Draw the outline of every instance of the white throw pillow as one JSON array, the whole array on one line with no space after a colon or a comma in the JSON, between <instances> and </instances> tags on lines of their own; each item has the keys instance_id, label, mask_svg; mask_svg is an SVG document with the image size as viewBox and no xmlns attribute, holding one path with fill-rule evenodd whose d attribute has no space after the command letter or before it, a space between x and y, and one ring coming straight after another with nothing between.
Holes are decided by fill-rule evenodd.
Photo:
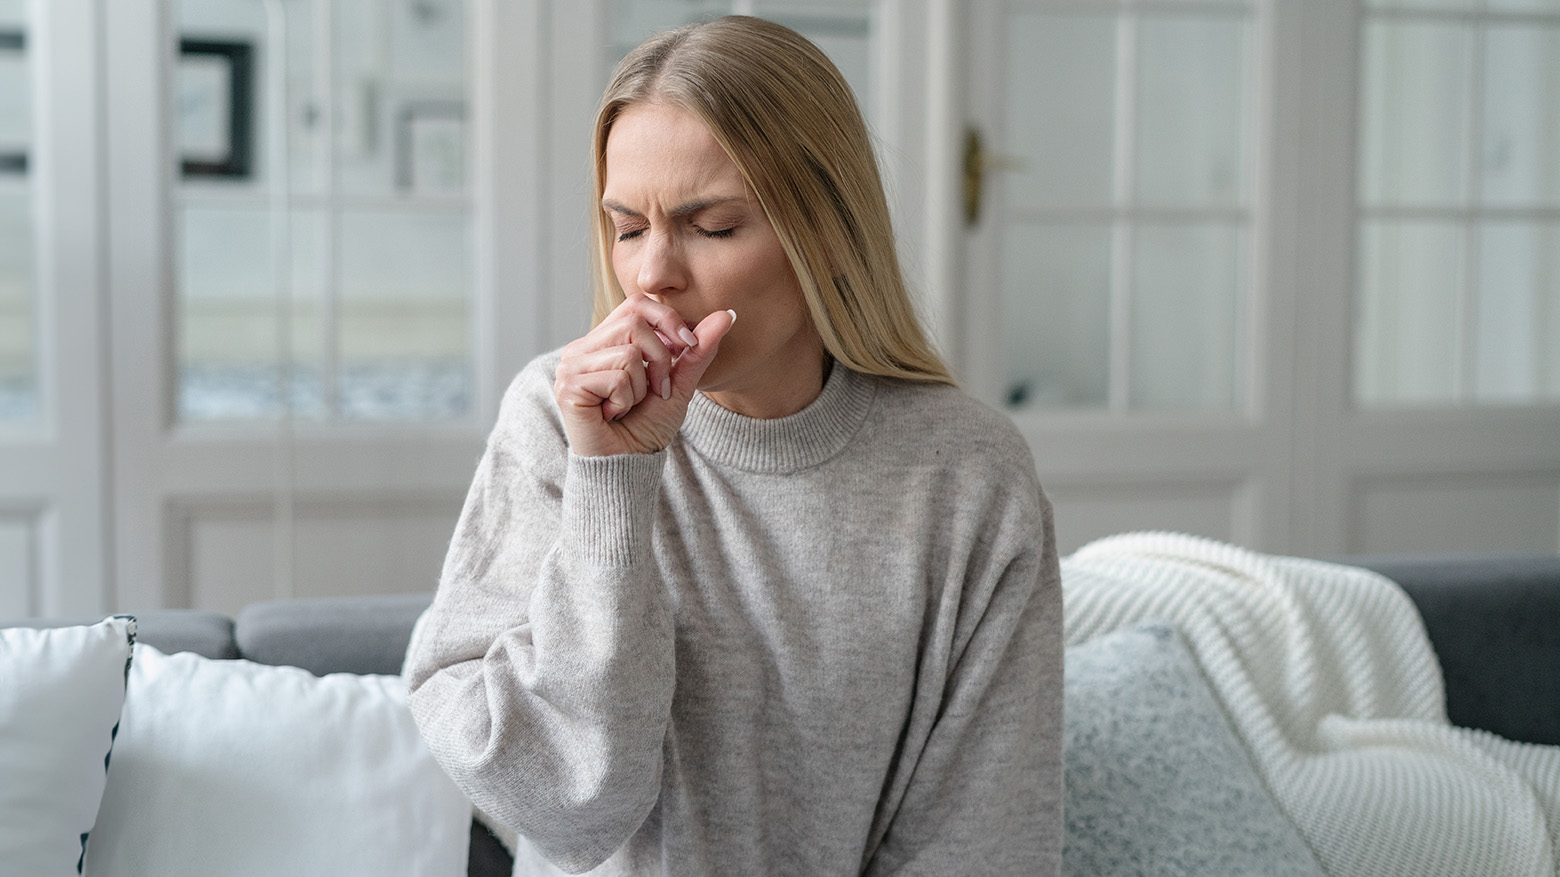
<instances>
[{"instance_id":1,"label":"white throw pillow","mask_svg":"<svg viewBox=\"0 0 1560 877\"><path fill-rule=\"evenodd\" d=\"M0 874L39 877L79 874L83 846L97 816L104 791L106 766L125 696L127 668L131 655L136 623L130 618L112 618L95 625L50 629L13 628L0 630Z\"/></svg>"},{"instance_id":2,"label":"white throw pillow","mask_svg":"<svg viewBox=\"0 0 1560 877\"><path fill-rule=\"evenodd\" d=\"M86 874L95 877L191 877L301 874L452 877L466 872L472 806L433 760L410 717L401 677L340 674L318 677L298 668L209 659L185 652L169 656L143 647L132 670L122 727L98 821L87 850Z\"/></svg>"}]
</instances>

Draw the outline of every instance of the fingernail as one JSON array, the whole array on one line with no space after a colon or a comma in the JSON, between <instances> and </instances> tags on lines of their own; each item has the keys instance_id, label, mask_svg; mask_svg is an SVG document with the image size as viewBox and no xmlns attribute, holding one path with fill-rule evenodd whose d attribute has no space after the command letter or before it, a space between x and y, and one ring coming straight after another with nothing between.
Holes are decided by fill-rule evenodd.
<instances>
[{"instance_id":1,"label":"fingernail","mask_svg":"<svg viewBox=\"0 0 1560 877\"><path fill-rule=\"evenodd\" d=\"M670 378L664 378L661 387L661 395L664 400L669 399L671 394L671 383Z\"/></svg>"},{"instance_id":2,"label":"fingernail","mask_svg":"<svg viewBox=\"0 0 1560 877\"><path fill-rule=\"evenodd\" d=\"M687 346L692 347L697 346L698 340L696 335L685 327L678 328L678 335Z\"/></svg>"},{"instance_id":3,"label":"fingernail","mask_svg":"<svg viewBox=\"0 0 1560 877\"><path fill-rule=\"evenodd\" d=\"M731 316L733 323L737 316L735 311L731 309L728 309L727 312Z\"/></svg>"}]
</instances>

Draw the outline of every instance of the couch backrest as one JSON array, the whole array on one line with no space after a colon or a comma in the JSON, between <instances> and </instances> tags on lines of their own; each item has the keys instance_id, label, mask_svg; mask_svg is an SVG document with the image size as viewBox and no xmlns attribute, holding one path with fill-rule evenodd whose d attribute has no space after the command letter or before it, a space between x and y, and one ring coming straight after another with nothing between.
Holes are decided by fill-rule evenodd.
<instances>
[{"instance_id":1,"label":"couch backrest","mask_svg":"<svg viewBox=\"0 0 1560 877\"><path fill-rule=\"evenodd\" d=\"M257 603L243 609L236 618L235 635L238 652L247 659L268 664L286 664L301 667L319 675L337 672L399 675L415 621L431 602L432 593L333 598L311 598Z\"/></svg>"},{"instance_id":2,"label":"couch backrest","mask_svg":"<svg viewBox=\"0 0 1560 877\"><path fill-rule=\"evenodd\" d=\"M1415 602L1442 667L1449 720L1458 725L1490 731L1508 739L1529 743L1560 744L1560 639L1560 555L1512 555L1484 556L1457 555L1440 557L1348 557L1344 561L1376 570L1399 584Z\"/></svg>"}]
</instances>

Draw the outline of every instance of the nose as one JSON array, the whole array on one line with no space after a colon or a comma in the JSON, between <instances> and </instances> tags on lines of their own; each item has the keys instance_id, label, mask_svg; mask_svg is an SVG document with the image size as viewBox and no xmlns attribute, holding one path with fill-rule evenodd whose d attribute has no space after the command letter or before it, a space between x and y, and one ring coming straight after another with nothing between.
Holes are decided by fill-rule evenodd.
<instances>
[{"instance_id":1,"label":"nose","mask_svg":"<svg viewBox=\"0 0 1560 877\"><path fill-rule=\"evenodd\" d=\"M643 292L650 295L657 295L686 289L687 283L687 268L675 236L665 232L653 230L647 233L648 239L641 253L637 282Z\"/></svg>"}]
</instances>

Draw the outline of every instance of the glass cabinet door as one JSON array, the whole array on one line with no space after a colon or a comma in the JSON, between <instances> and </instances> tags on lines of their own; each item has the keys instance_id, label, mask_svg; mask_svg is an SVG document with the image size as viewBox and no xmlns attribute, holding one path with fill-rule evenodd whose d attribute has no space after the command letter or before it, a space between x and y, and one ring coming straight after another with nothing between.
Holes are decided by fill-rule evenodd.
<instances>
[{"instance_id":1,"label":"glass cabinet door","mask_svg":"<svg viewBox=\"0 0 1560 877\"><path fill-rule=\"evenodd\" d=\"M472 203L468 176L470 71L465 0L185 0L176 4L179 62L173 86L180 179L175 191L177 304L177 417L183 421L248 420L288 417L325 422L438 422L469 418L473 404Z\"/></svg>"},{"instance_id":2,"label":"glass cabinet door","mask_svg":"<svg viewBox=\"0 0 1560 877\"><path fill-rule=\"evenodd\" d=\"M36 294L33 279L34 244L31 190L28 171L32 121L32 85L27 52L27 13L25 0L0 0L0 427L35 421L39 415L39 398Z\"/></svg>"},{"instance_id":3,"label":"glass cabinet door","mask_svg":"<svg viewBox=\"0 0 1560 877\"><path fill-rule=\"evenodd\" d=\"M1355 405L1366 408L1487 404L1544 404L1560 400L1560 41L1560 3L1555 0L1370 0L1363 21L1353 388Z\"/></svg>"}]
</instances>

